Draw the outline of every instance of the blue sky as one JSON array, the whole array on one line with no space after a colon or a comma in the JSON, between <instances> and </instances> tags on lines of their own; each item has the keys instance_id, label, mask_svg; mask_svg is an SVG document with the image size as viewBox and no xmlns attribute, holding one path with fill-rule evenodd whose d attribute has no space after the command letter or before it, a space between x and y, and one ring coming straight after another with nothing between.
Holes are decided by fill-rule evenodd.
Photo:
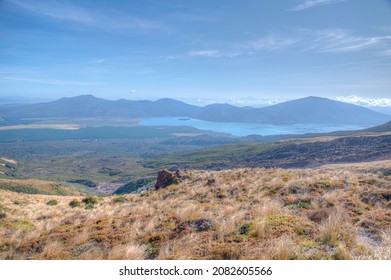
<instances>
[{"instance_id":1,"label":"blue sky","mask_svg":"<svg viewBox=\"0 0 391 280\"><path fill-rule=\"evenodd\" d=\"M153 0L134 1L114 0L109 1L11 0L0 0L0 97L20 96L34 98L55 99L60 97L88 94L111 99L154 99L166 97L175 98L194 103L227 102L239 105L256 105L314 95L351 102L391 106L391 1L379 0Z\"/></svg>"}]
</instances>

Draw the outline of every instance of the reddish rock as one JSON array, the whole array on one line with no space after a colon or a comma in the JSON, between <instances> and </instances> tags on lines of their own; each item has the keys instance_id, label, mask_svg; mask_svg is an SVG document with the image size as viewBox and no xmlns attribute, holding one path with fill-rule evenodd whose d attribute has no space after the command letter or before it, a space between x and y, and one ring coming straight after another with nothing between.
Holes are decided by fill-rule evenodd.
<instances>
[{"instance_id":1,"label":"reddish rock","mask_svg":"<svg viewBox=\"0 0 391 280\"><path fill-rule=\"evenodd\" d=\"M164 188L174 183L180 182L179 181L179 179L175 173L167 170L162 170L160 171L159 171L155 188L156 189Z\"/></svg>"}]
</instances>

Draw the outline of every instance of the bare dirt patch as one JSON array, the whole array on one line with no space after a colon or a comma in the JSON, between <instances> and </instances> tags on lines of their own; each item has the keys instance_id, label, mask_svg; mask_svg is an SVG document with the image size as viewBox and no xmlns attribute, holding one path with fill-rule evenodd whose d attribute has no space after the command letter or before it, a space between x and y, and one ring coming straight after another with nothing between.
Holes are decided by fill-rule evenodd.
<instances>
[{"instance_id":1,"label":"bare dirt patch","mask_svg":"<svg viewBox=\"0 0 391 280\"><path fill-rule=\"evenodd\" d=\"M28 129L50 129L69 130L77 130L81 128L81 126L77 124L29 124L27 125L20 125L4 126L0 127L0 130L9 130Z\"/></svg>"}]
</instances>

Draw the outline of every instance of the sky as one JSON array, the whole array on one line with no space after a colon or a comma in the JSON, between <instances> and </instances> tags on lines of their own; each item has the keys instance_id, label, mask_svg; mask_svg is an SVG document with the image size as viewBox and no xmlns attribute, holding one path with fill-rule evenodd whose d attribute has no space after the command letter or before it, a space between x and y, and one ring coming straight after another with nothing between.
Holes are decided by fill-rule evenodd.
<instances>
[{"instance_id":1,"label":"sky","mask_svg":"<svg viewBox=\"0 0 391 280\"><path fill-rule=\"evenodd\" d=\"M319 96L357 104L391 107L391 0L385 0L151 0L135 1L113 0L109 1L95 0L0 0L0 99L13 97L51 99L88 94L107 99L144 99L173 98L196 104L214 103L214 102L256 106L309 96Z\"/></svg>"}]
</instances>

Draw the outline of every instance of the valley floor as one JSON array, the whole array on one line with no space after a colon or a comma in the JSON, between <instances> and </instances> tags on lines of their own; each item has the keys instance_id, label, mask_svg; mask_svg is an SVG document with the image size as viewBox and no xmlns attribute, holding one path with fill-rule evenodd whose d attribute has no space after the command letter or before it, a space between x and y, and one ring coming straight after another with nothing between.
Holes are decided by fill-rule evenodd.
<instances>
[{"instance_id":1,"label":"valley floor","mask_svg":"<svg viewBox=\"0 0 391 280\"><path fill-rule=\"evenodd\" d=\"M237 169L221 171L191 171L186 180L159 190L151 190L135 194L102 198L75 196L29 195L0 190L0 259L391 259L391 161L379 161L369 163L330 165L315 169Z\"/></svg>"}]
</instances>

